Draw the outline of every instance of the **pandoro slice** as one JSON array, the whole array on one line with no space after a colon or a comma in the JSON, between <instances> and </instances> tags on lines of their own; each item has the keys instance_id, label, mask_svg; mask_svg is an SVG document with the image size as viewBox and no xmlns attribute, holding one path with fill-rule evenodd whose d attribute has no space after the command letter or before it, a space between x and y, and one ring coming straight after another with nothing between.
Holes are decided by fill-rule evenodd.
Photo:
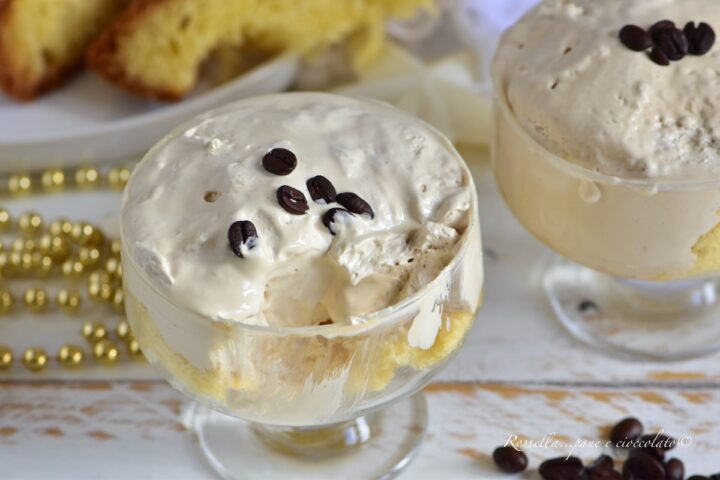
<instances>
[{"instance_id":1,"label":"pandoro slice","mask_svg":"<svg viewBox=\"0 0 720 480\"><path fill-rule=\"evenodd\" d=\"M249 46L272 52L290 51L310 55L332 44L347 40L352 46L354 62L358 65L368 63L384 45L384 23L389 17L404 18L414 15L420 7L433 8L433 0L206 0L133 0L129 7L100 35L89 50L87 63L99 74L111 82L129 91L150 98L166 100L179 100L195 85L201 64L216 49L224 45Z\"/></svg>"},{"instance_id":2,"label":"pandoro slice","mask_svg":"<svg viewBox=\"0 0 720 480\"><path fill-rule=\"evenodd\" d=\"M0 88L10 96L23 101L34 99L40 94L60 85L81 67L86 50L93 39L112 19L127 2L123 0L0 0Z\"/></svg>"}]
</instances>

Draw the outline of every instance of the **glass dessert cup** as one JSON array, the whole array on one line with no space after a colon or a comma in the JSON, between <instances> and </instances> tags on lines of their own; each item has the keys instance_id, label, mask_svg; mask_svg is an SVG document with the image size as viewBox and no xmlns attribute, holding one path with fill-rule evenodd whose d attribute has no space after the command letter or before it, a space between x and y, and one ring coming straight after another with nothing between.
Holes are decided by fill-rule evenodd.
<instances>
[{"instance_id":1,"label":"glass dessert cup","mask_svg":"<svg viewBox=\"0 0 720 480\"><path fill-rule=\"evenodd\" d=\"M275 327L213 321L180 307L160 292L123 246L123 262L127 316L146 357L157 366L173 386L197 401L187 411L187 423L197 435L203 452L211 465L223 478L340 478L349 474L354 478L390 478L404 469L417 451L427 425L427 407L420 391L459 350L480 306L482 279L480 229L474 204L472 217L450 263L424 289L392 306L358 319L354 324L301 327Z\"/></svg>"},{"instance_id":2,"label":"glass dessert cup","mask_svg":"<svg viewBox=\"0 0 720 480\"><path fill-rule=\"evenodd\" d=\"M529 232L559 255L551 260L542 278L542 285L554 313L571 335L582 342L612 353L659 360L678 360L706 355L720 349L720 305L717 298L720 267L720 182L668 183L617 178L591 171L549 152L525 131L513 113L503 92L496 91L494 105L493 166L497 184L512 214ZM496 90L502 85L496 77Z\"/></svg>"}]
</instances>

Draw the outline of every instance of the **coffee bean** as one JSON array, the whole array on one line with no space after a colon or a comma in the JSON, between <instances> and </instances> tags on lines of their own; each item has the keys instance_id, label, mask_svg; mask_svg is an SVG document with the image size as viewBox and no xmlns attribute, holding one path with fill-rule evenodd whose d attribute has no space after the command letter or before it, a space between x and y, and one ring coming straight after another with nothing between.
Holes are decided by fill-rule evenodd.
<instances>
[{"instance_id":1,"label":"coffee bean","mask_svg":"<svg viewBox=\"0 0 720 480\"><path fill-rule=\"evenodd\" d=\"M334 323L332 319L327 319L318 323L319 326L324 326L331 325Z\"/></svg>"},{"instance_id":2,"label":"coffee bean","mask_svg":"<svg viewBox=\"0 0 720 480\"><path fill-rule=\"evenodd\" d=\"M337 194L336 201L352 213L360 215L368 215L372 218L374 218L374 212L370 205L367 202L357 195L351 192Z\"/></svg>"},{"instance_id":3,"label":"coffee bean","mask_svg":"<svg viewBox=\"0 0 720 480\"><path fill-rule=\"evenodd\" d=\"M526 470L528 464L528 460L525 453L516 449L511 446L506 446L502 447L498 447L493 453L493 459L498 468L502 471L508 473L518 473Z\"/></svg>"},{"instance_id":4,"label":"coffee bean","mask_svg":"<svg viewBox=\"0 0 720 480\"><path fill-rule=\"evenodd\" d=\"M709 52L715 43L716 35L711 26L706 23L701 23L697 28L693 22L688 22L684 28L684 33L688 41L689 47L689 53L695 55L703 55Z\"/></svg>"},{"instance_id":5,"label":"coffee bean","mask_svg":"<svg viewBox=\"0 0 720 480\"><path fill-rule=\"evenodd\" d=\"M570 458L561 457L547 460L540 465L539 472L542 478L546 480L580 480L583 476L584 472L584 468L581 460L576 457L568 457Z\"/></svg>"},{"instance_id":6,"label":"coffee bean","mask_svg":"<svg viewBox=\"0 0 720 480\"><path fill-rule=\"evenodd\" d=\"M236 221L229 226L228 233L228 240L231 249L235 255L241 258L244 258L243 249L251 250L256 246L257 238L257 231L253 223L249 221Z\"/></svg>"},{"instance_id":7,"label":"coffee bean","mask_svg":"<svg viewBox=\"0 0 720 480\"><path fill-rule=\"evenodd\" d=\"M688 53L689 48L688 41L683 32L678 29L674 28L672 29L663 29L657 34L656 46L659 47L670 61L678 61L685 57Z\"/></svg>"},{"instance_id":8,"label":"coffee bean","mask_svg":"<svg viewBox=\"0 0 720 480\"><path fill-rule=\"evenodd\" d=\"M297 160L294 153L284 148L275 148L266 154L263 158L262 163L265 170L276 175L285 176L291 173L296 168Z\"/></svg>"},{"instance_id":9,"label":"coffee bean","mask_svg":"<svg viewBox=\"0 0 720 480\"><path fill-rule=\"evenodd\" d=\"M340 208L332 208L325 213L322 218L322 222L328 229L332 235L335 235L336 233L333 227L333 223L334 223L338 215L351 215L350 211Z\"/></svg>"},{"instance_id":10,"label":"coffee bean","mask_svg":"<svg viewBox=\"0 0 720 480\"><path fill-rule=\"evenodd\" d=\"M614 469L614 461L610 456L606 455L600 455L590 466L586 467L588 472L598 472L612 470Z\"/></svg>"},{"instance_id":11,"label":"coffee bean","mask_svg":"<svg viewBox=\"0 0 720 480\"><path fill-rule=\"evenodd\" d=\"M296 215L302 215L306 213L309 207L308 206L307 201L303 193L287 185L279 187L276 194L280 206L289 213Z\"/></svg>"},{"instance_id":12,"label":"coffee bean","mask_svg":"<svg viewBox=\"0 0 720 480\"><path fill-rule=\"evenodd\" d=\"M636 447L632 449L629 453L629 457L647 455L663 463L665 456L665 452L658 448L650 446L645 446L643 447Z\"/></svg>"},{"instance_id":13,"label":"coffee bean","mask_svg":"<svg viewBox=\"0 0 720 480\"><path fill-rule=\"evenodd\" d=\"M307 187L313 201L329 204L335 201L337 195L336 190L332 183L326 177L319 175L309 179L307 182Z\"/></svg>"},{"instance_id":14,"label":"coffee bean","mask_svg":"<svg viewBox=\"0 0 720 480\"><path fill-rule=\"evenodd\" d=\"M686 480L714 480L713 478L701 475L694 475L690 477Z\"/></svg>"},{"instance_id":15,"label":"coffee bean","mask_svg":"<svg viewBox=\"0 0 720 480\"><path fill-rule=\"evenodd\" d=\"M665 471L662 464L655 459L648 455L639 455L628 458L623 467L623 480L665 480Z\"/></svg>"},{"instance_id":16,"label":"coffee bean","mask_svg":"<svg viewBox=\"0 0 720 480\"><path fill-rule=\"evenodd\" d=\"M640 27L635 25L626 25L620 30L619 35L621 42L628 48L634 51L643 51L649 49L653 44L650 34Z\"/></svg>"},{"instance_id":17,"label":"coffee bean","mask_svg":"<svg viewBox=\"0 0 720 480\"><path fill-rule=\"evenodd\" d=\"M652 49L648 55L651 60L655 63L661 66L670 66L670 61L662 49L656 46Z\"/></svg>"},{"instance_id":18,"label":"coffee bean","mask_svg":"<svg viewBox=\"0 0 720 480\"><path fill-rule=\"evenodd\" d=\"M709 476L710 479L713 480L720 480L720 473L716 473Z\"/></svg>"},{"instance_id":19,"label":"coffee bean","mask_svg":"<svg viewBox=\"0 0 720 480\"><path fill-rule=\"evenodd\" d=\"M643 427L641 422L637 419L632 417L628 417L617 423L612 429L610 433L610 441L615 445L621 444L624 442L633 441L639 438L643 432Z\"/></svg>"},{"instance_id":20,"label":"coffee bean","mask_svg":"<svg viewBox=\"0 0 720 480\"><path fill-rule=\"evenodd\" d=\"M675 458L668 461L665 465L665 480L684 480L685 470L683 462Z\"/></svg>"},{"instance_id":21,"label":"coffee bean","mask_svg":"<svg viewBox=\"0 0 720 480\"><path fill-rule=\"evenodd\" d=\"M664 30L674 29L676 26L674 22L669 20L661 20L652 25L648 31L649 35L651 36L652 40L657 41L659 34Z\"/></svg>"},{"instance_id":22,"label":"coffee bean","mask_svg":"<svg viewBox=\"0 0 720 480\"><path fill-rule=\"evenodd\" d=\"M606 470L598 472L591 472L587 473L587 480L622 480L622 475L618 471L614 470Z\"/></svg>"},{"instance_id":23,"label":"coffee bean","mask_svg":"<svg viewBox=\"0 0 720 480\"><path fill-rule=\"evenodd\" d=\"M671 437L667 435L658 433L651 434L645 435L640 438L640 442L647 444L653 447L663 451L667 451L671 450L676 447L677 441Z\"/></svg>"}]
</instances>

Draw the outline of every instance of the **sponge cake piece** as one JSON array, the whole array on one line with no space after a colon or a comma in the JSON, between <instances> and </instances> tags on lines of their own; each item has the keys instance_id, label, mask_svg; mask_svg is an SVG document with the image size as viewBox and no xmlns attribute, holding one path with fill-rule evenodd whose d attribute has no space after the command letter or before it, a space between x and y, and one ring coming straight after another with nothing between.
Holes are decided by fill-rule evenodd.
<instances>
[{"instance_id":1,"label":"sponge cake piece","mask_svg":"<svg viewBox=\"0 0 720 480\"><path fill-rule=\"evenodd\" d=\"M85 52L94 37L106 26L125 4L125 0L0 0L0 89L18 100L28 100L63 83L81 66Z\"/></svg>"},{"instance_id":2,"label":"sponge cake piece","mask_svg":"<svg viewBox=\"0 0 720 480\"><path fill-rule=\"evenodd\" d=\"M420 6L431 7L433 0L203 0L134 0L131 4L94 43L88 53L89 66L109 81L125 89L149 98L175 100L182 98L195 85L201 63L216 49L224 45L245 45L271 52L290 51L308 55L341 41L349 41L353 48L355 64L360 65L368 63L384 45L384 23L388 17L411 17Z\"/></svg>"}]
</instances>

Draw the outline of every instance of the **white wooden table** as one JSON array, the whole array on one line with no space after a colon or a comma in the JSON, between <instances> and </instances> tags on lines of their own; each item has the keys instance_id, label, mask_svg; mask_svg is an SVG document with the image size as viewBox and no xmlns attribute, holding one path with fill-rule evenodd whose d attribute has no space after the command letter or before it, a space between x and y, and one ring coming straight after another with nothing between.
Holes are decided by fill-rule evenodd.
<instances>
[{"instance_id":1,"label":"white wooden table","mask_svg":"<svg viewBox=\"0 0 720 480\"><path fill-rule=\"evenodd\" d=\"M567 454L576 441L604 439L609 426L626 415L637 415L649 429L663 428L675 437L687 436L693 444L672 452L686 463L688 473L714 473L720 471L720 356L669 364L634 362L611 358L573 342L552 318L538 287L538 277L550 252L532 239L512 218L497 195L483 151L466 152L478 181L486 259L486 301L464 350L446 371L426 389L431 417L429 433L419 456L402 477L409 479L479 479L508 478L494 470L489 453L513 434L518 440L569 444L559 448L528 448L532 468L544 458ZM69 373L55 370L31 375L18 366L0 375L0 478L18 480L43 479L211 479L215 477L202 458L194 440L182 423L183 397L164 383L143 363L89 369ZM17 317L0 319L0 343L23 346L35 341L51 350L78 329L79 319ZM78 211L77 218L101 219L114 210L118 197L102 194L57 197L56 203L33 198L7 206L17 211L30 207L41 209L50 217L64 212L72 205L87 204L88 196L92 196L93 212ZM576 449L575 454L590 461L603 451L596 447ZM528 472L522 478L539 478L536 473Z\"/></svg>"}]
</instances>

